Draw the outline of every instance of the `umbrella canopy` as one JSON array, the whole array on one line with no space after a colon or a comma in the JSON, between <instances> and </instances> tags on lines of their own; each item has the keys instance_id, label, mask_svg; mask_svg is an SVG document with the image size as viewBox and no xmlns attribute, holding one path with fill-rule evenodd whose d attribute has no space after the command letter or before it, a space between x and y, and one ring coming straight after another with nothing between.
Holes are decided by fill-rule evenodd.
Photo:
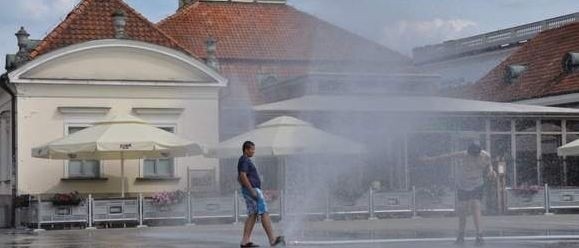
<instances>
[{"instance_id":1,"label":"umbrella canopy","mask_svg":"<svg viewBox=\"0 0 579 248\"><path fill-rule=\"evenodd\" d=\"M289 116L282 116L258 125L256 129L230 139L223 142L209 150L208 156L220 158L235 158L240 156L242 143L248 140L253 141L257 147L256 152L254 156L278 156L299 155L346 154L359 154L365 152L364 146L355 142L346 139L326 132L316 128L311 124Z\"/></svg>"},{"instance_id":2,"label":"umbrella canopy","mask_svg":"<svg viewBox=\"0 0 579 248\"><path fill-rule=\"evenodd\" d=\"M178 137L172 133L166 131L149 125L144 121L133 116L128 115L126 116L118 116L108 120L97 122L92 126L62 138L53 141L41 146L32 149L32 157L42 158L70 160L121 160L121 194L124 198L125 188L124 165L124 159L161 158L191 156L203 154L203 148L198 144Z\"/></svg>"},{"instance_id":3,"label":"umbrella canopy","mask_svg":"<svg viewBox=\"0 0 579 248\"><path fill-rule=\"evenodd\" d=\"M159 158L178 157L199 155L203 153L202 147L198 144L179 137L174 134L147 124L146 122L133 116L128 115L126 116L119 116L105 121L97 122L92 126L62 138L53 141L46 144L32 149L32 156L38 158L61 159L65 160L76 159L114 160L121 159L121 152L124 159Z\"/></svg>"},{"instance_id":4,"label":"umbrella canopy","mask_svg":"<svg viewBox=\"0 0 579 248\"><path fill-rule=\"evenodd\" d=\"M560 147L557 150L559 156L579 156L579 140L574 140L576 141L571 142Z\"/></svg>"}]
</instances>

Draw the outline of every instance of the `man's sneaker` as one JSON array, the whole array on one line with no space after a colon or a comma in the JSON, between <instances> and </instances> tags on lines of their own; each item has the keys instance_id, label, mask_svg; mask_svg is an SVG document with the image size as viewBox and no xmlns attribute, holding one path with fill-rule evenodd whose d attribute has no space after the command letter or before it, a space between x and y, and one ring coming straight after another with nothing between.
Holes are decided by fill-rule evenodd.
<instances>
[{"instance_id":1,"label":"man's sneaker","mask_svg":"<svg viewBox=\"0 0 579 248\"><path fill-rule=\"evenodd\" d=\"M475 246L483 246L484 244L484 240L482 236L482 235L479 234L479 236L478 234L475 240Z\"/></svg>"}]
</instances>

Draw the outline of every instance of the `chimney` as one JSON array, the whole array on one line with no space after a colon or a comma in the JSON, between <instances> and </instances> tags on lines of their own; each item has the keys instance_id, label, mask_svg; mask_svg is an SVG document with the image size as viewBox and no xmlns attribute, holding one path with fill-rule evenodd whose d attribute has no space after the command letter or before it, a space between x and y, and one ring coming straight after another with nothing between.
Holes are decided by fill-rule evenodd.
<instances>
[{"instance_id":1,"label":"chimney","mask_svg":"<svg viewBox=\"0 0 579 248\"><path fill-rule=\"evenodd\" d=\"M19 66L23 64L29 60L29 33L23 28L25 27L21 27L20 29L15 35L17 38L17 42L19 49L15 56L14 58L13 56L13 62L15 67Z\"/></svg>"},{"instance_id":2,"label":"chimney","mask_svg":"<svg viewBox=\"0 0 579 248\"><path fill-rule=\"evenodd\" d=\"M113 19L113 23L115 30L115 38L118 39L126 39L127 37L125 30L126 22L126 14L123 10L117 9L112 15Z\"/></svg>"},{"instance_id":3,"label":"chimney","mask_svg":"<svg viewBox=\"0 0 579 248\"><path fill-rule=\"evenodd\" d=\"M217 71L219 71L220 68L218 60L216 55L217 43L217 42L213 37L209 36L205 43L206 47L207 58L206 59L206 64L210 67Z\"/></svg>"}]
</instances>

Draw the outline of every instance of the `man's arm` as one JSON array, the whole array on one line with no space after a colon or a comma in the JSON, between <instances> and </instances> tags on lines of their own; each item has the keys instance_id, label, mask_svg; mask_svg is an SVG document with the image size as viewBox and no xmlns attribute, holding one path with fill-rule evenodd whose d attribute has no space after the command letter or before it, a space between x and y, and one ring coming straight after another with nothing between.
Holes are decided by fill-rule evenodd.
<instances>
[{"instance_id":1,"label":"man's arm","mask_svg":"<svg viewBox=\"0 0 579 248\"><path fill-rule=\"evenodd\" d=\"M240 172L239 174L239 178L241 185L248 189L251 193L251 195L255 198L257 198L257 193L252 186L250 182L246 172Z\"/></svg>"},{"instance_id":2,"label":"man's arm","mask_svg":"<svg viewBox=\"0 0 579 248\"><path fill-rule=\"evenodd\" d=\"M436 156L420 158L419 161L426 163L435 162L448 159L457 158L463 155L464 155L464 151L457 151L459 152L454 152L446 154L444 154Z\"/></svg>"},{"instance_id":3,"label":"man's arm","mask_svg":"<svg viewBox=\"0 0 579 248\"><path fill-rule=\"evenodd\" d=\"M491 158L489 154L488 153L483 151L483 153L482 155L485 162L487 174L488 178L492 179L496 178L497 175L493 167L491 162Z\"/></svg>"}]
</instances>

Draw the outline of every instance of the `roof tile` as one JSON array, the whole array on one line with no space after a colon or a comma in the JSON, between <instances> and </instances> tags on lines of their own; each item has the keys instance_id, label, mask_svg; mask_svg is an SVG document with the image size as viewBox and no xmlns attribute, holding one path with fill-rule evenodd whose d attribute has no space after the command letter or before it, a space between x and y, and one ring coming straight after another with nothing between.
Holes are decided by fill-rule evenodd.
<instances>
[{"instance_id":1,"label":"roof tile","mask_svg":"<svg viewBox=\"0 0 579 248\"><path fill-rule=\"evenodd\" d=\"M121 0L83 0L69 13L65 19L47 35L31 53L32 58L66 46L93 40L104 39L112 39L115 35L111 14L118 9L123 10L127 16L127 25L125 29L129 39L152 43L183 51L189 54L192 54L171 37L167 35L135 10L126 4Z\"/></svg>"},{"instance_id":2,"label":"roof tile","mask_svg":"<svg viewBox=\"0 0 579 248\"><path fill-rule=\"evenodd\" d=\"M575 22L558 28L545 31L541 33L517 50L480 80L473 85L456 89L450 91L450 95L482 100L507 102L521 100L579 92L579 72L567 73L563 71L562 62L564 55L569 52L579 52L579 23ZM515 64L527 65L527 70L516 81L510 84L504 81L506 66Z\"/></svg>"},{"instance_id":3,"label":"roof tile","mask_svg":"<svg viewBox=\"0 0 579 248\"><path fill-rule=\"evenodd\" d=\"M201 1L184 8L175 14L158 23L158 27L172 36L197 55L201 57L206 57L204 43L210 35L218 41L217 57L221 58L238 59L284 60L318 60L341 61L364 61L394 63L407 66L411 64L410 59L377 43L366 39L314 17L285 4L249 3L229 2L205 2Z\"/></svg>"}]
</instances>

